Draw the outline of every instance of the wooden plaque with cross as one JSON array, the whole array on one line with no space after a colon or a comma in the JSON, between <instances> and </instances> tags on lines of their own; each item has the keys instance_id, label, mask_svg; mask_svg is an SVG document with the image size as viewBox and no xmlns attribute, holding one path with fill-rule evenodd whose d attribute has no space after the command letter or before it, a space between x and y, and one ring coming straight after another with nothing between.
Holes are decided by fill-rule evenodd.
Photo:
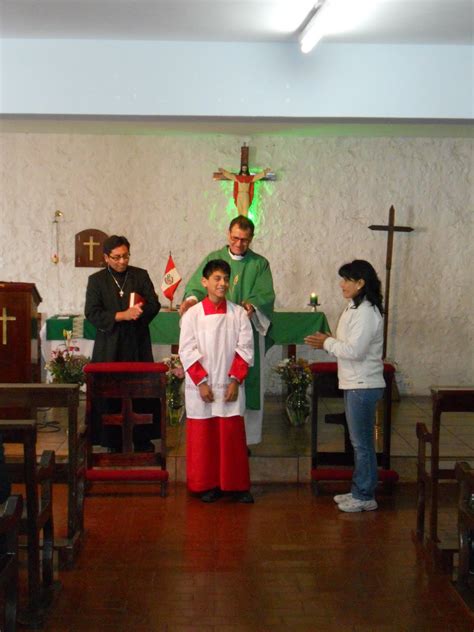
<instances>
[{"instance_id":1,"label":"wooden plaque with cross","mask_svg":"<svg viewBox=\"0 0 474 632\"><path fill-rule=\"evenodd\" d=\"M108 236L106 233L97 229L86 229L76 234L75 239L75 267L92 267L96 268L105 266L103 254L103 243Z\"/></svg>"}]
</instances>

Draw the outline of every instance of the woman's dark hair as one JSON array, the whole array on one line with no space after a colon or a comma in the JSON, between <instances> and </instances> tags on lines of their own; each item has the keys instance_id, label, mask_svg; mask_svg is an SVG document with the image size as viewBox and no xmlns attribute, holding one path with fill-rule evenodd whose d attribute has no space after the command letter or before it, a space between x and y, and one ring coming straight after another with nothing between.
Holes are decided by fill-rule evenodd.
<instances>
[{"instance_id":1,"label":"woman's dark hair","mask_svg":"<svg viewBox=\"0 0 474 632\"><path fill-rule=\"evenodd\" d=\"M116 248L125 245L129 251L130 249L130 244L126 237L116 235L112 235L105 240L104 239L103 246L103 252L108 255Z\"/></svg>"},{"instance_id":2,"label":"woman's dark hair","mask_svg":"<svg viewBox=\"0 0 474 632\"><path fill-rule=\"evenodd\" d=\"M231 273L230 265L226 261L218 259L214 259L207 262L203 269L202 273L204 278L209 279L213 272L218 271L224 272L229 278Z\"/></svg>"},{"instance_id":3,"label":"woman's dark hair","mask_svg":"<svg viewBox=\"0 0 474 632\"><path fill-rule=\"evenodd\" d=\"M347 263L340 267L338 274L344 278L355 281L364 280L365 284L353 299L356 309L365 297L372 305L376 306L381 314L383 314L383 299L381 289L381 283L373 266L368 262L364 260L355 260L350 263Z\"/></svg>"}]
</instances>

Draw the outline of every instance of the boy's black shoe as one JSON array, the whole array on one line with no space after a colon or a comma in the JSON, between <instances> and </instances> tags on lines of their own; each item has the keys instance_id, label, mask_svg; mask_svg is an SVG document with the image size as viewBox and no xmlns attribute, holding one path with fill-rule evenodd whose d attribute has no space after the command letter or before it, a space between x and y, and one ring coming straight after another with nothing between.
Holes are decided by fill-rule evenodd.
<instances>
[{"instance_id":1,"label":"boy's black shoe","mask_svg":"<svg viewBox=\"0 0 474 632\"><path fill-rule=\"evenodd\" d=\"M217 487L203 493L200 498L203 502L207 503L211 503L216 501L222 497L224 493L220 490L221 489Z\"/></svg>"},{"instance_id":2,"label":"boy's black shoe","mask_svg":"<svg viewBox=\"0 0 474 632\"><path fill-rule=\"evenodd\" d=\"M244 491L240 492L235 492L234 495L235 500L240 503L250 504L254 503L254 499L252 495L249 491Z\"/></svg>"}]
</instances>

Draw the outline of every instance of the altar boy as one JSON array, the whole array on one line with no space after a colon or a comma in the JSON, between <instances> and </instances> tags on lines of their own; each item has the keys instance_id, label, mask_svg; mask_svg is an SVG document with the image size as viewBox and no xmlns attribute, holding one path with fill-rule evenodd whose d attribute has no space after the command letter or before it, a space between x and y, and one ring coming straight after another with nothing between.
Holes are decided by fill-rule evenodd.
<instances>
[{"instance_id":1,"label":"altar boy","mask_svg":"<svg viewBox=\"0 0 474 632\"><path fill-rule=\"evenodd\" d=\"M201 494L203 502L215 502L226 492L231 492L239 502L251 503L249 466L244 423L245 397L243 382L253 361L253 335L251 326L245 309L225 299L229 287L230 267L226 261L215 259L204 265L202 283L208 296L185 312L182 318L179 350L179 354L186 373L185 396L187 419L187 483L189 491Z\"/></svg>"}]
</instances>

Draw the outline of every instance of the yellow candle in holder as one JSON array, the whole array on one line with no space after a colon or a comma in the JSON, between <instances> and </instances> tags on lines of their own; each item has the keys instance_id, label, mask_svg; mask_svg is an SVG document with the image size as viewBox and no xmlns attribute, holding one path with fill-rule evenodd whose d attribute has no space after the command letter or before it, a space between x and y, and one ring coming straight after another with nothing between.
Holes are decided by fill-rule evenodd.
<instances>
[{"instance_id":1,"label":"yellow candle in holder","mask_svg":"<svg viewBox=\"0 0 474 632\"><path fill-rule=\"evenodd\" d=\"M310 305L315 305L315 307L318 303L318 297L313 291L310 296Z\"/></svg>"}]
</instances>

